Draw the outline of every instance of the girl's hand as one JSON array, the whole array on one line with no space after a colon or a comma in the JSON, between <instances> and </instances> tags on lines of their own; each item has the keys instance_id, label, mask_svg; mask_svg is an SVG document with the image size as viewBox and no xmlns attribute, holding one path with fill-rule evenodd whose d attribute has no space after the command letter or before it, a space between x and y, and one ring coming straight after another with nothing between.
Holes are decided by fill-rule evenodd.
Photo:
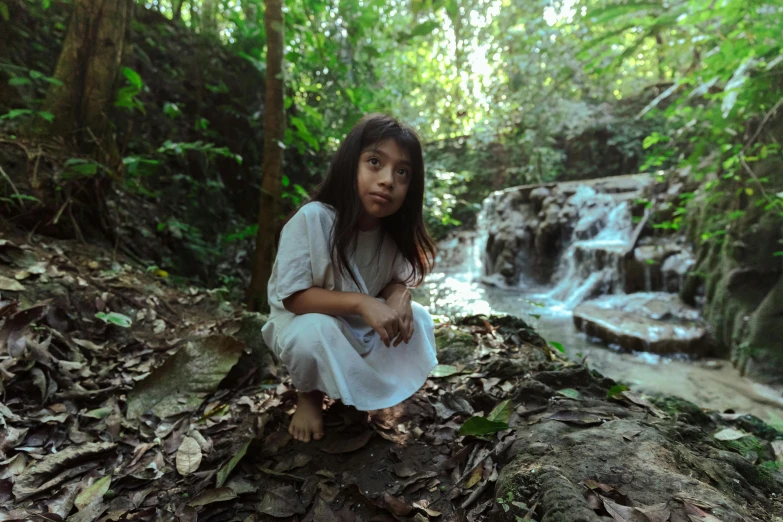
<instances>
[{"instance_id":1,"label":"girl's hand","mask_svg":"<svg viewBox=\"0 0 783 522\"><path fill-rule=\"evenodd\" d=\"M400 285L395 285L394 289L389 295L386 302L389 307L396 312L399 318L399 335L394 342L394 346L398 346L402 342L408 343L412 337L414 328L411 301L411 294L407 287Z\"/></svg>"},{"instance_id":2,"label":"girl's hand","mask_svg":"<svg viewBox=\"0 0 783 522\"><path fill-rule=\"evenodd\" d=\"M386 347L390 346L392 341L399 335L400 331L399 327L400 321L398 313L388 305L375 298L367 295L361 302L359 308L359 312L365 322L379 334Z\"/></svg>"}]
</instances>

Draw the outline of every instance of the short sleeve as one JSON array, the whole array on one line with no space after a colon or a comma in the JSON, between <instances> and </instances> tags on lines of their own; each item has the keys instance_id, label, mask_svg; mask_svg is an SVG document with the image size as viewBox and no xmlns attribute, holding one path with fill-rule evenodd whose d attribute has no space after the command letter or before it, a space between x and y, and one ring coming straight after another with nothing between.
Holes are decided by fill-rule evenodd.
<instances>
[{"instance_id":1,"label":"short sleeve","mask_svg":"<svg viewBox=\"0 0 783 522\"><path fill-rule=\"evenodd\" d=\"M274 293L280 302L298 292L312 287L314 283L312 256L310 245L310 236L313 231L309 231L308 222L304 212L299 211L288 221L282 229L274 269L275 273L269 284L274 283L275 288L269 288L269 294Z\"/></svg>"}]
</instances>

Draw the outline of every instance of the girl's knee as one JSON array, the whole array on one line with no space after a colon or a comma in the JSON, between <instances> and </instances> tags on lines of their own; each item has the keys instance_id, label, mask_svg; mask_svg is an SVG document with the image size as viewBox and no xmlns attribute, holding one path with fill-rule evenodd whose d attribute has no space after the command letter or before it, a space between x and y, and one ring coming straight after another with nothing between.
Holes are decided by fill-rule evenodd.
<instances>
[{"instance_id":1,"label":"girl's knee","mask_svg":"<svg viewBox=\"0 0 783 522\"><path fill-rule=\"evenodd\" d=\"M338 319L329 315L313 313L299 315L294 318L282 335L281 344L283 351L306 352L311 353L319 346L330 340L340 332L340 325Z\"/></svg>"}]
</instances>

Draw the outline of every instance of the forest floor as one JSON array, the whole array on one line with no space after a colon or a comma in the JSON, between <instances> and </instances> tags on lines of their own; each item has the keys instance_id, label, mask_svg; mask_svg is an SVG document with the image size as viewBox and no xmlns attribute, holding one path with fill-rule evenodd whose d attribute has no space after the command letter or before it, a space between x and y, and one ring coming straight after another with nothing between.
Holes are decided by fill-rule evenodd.
<instances>
[{"instance_id":1,"label":"forest floor","mask_svg":"<svg viewBox=\"0 0 783 522\"><path fill-rule=\"evenodd\" d=\"M749 415L714 413L673 397L643 398L564 356L518 318L474 316L436 325L440 364L420 392L397 407L367 414L334 403L327 405L325 440L306 444L292 440L286 430L296 395L283 370L273 362L259 337L263 318L226 303L221 292L172 286L165 272L131 266L110 249L0 230L0 520L70 521L117 520L239 521L278 520L316 522L537 520L542 521L724 522L783 521L783 434Z\"/></svg>"}]
</instances>

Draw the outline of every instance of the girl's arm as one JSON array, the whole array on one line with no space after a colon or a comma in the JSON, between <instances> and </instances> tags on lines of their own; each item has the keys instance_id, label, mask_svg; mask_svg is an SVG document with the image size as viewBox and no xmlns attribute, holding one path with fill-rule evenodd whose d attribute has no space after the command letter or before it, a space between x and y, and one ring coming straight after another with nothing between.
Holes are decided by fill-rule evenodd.
<instances>
[{"instance_id":1,"label":"girl's arm","mask_svg":"<svg viewBox=\"0 0 783 522\"><path fill-rule=\"evenodd\" d=\"M298 315L310 313L317 313L334 316L353 315L360 315L380 336L387 348L397 338L400 332L400 320L397 312L389 306L369 295L356 292L344 292L327 290L317 287L313 287L296 293L283 300L283 304L286 310Z\"/></svg>"},{"instance_id":2,"label":"girl's arm","mask_svg":"<svg viewBox=\"0 0 783 522\"><path fill-rule=\"evenodd\" d=\"M317 287L313 287L296 293L283 300L283 304L286 310L298 315L309 313L318 313L335 316L358 315L362 304L367 295L356 292L344 292L328 290Z\"/></svg>"},{"instance_id":3,"label":"girl's arm","mask_svg":"<svg viewBox=\"0 0 783 522\"><path fill-rule=\"evenodd\" d=\"M383 298L388 301L391 296L397 293L402 293L409 292L407 285L404 283L396 281L392 281L380 292L379 296Z\"/></svg>"}]
</instances>

